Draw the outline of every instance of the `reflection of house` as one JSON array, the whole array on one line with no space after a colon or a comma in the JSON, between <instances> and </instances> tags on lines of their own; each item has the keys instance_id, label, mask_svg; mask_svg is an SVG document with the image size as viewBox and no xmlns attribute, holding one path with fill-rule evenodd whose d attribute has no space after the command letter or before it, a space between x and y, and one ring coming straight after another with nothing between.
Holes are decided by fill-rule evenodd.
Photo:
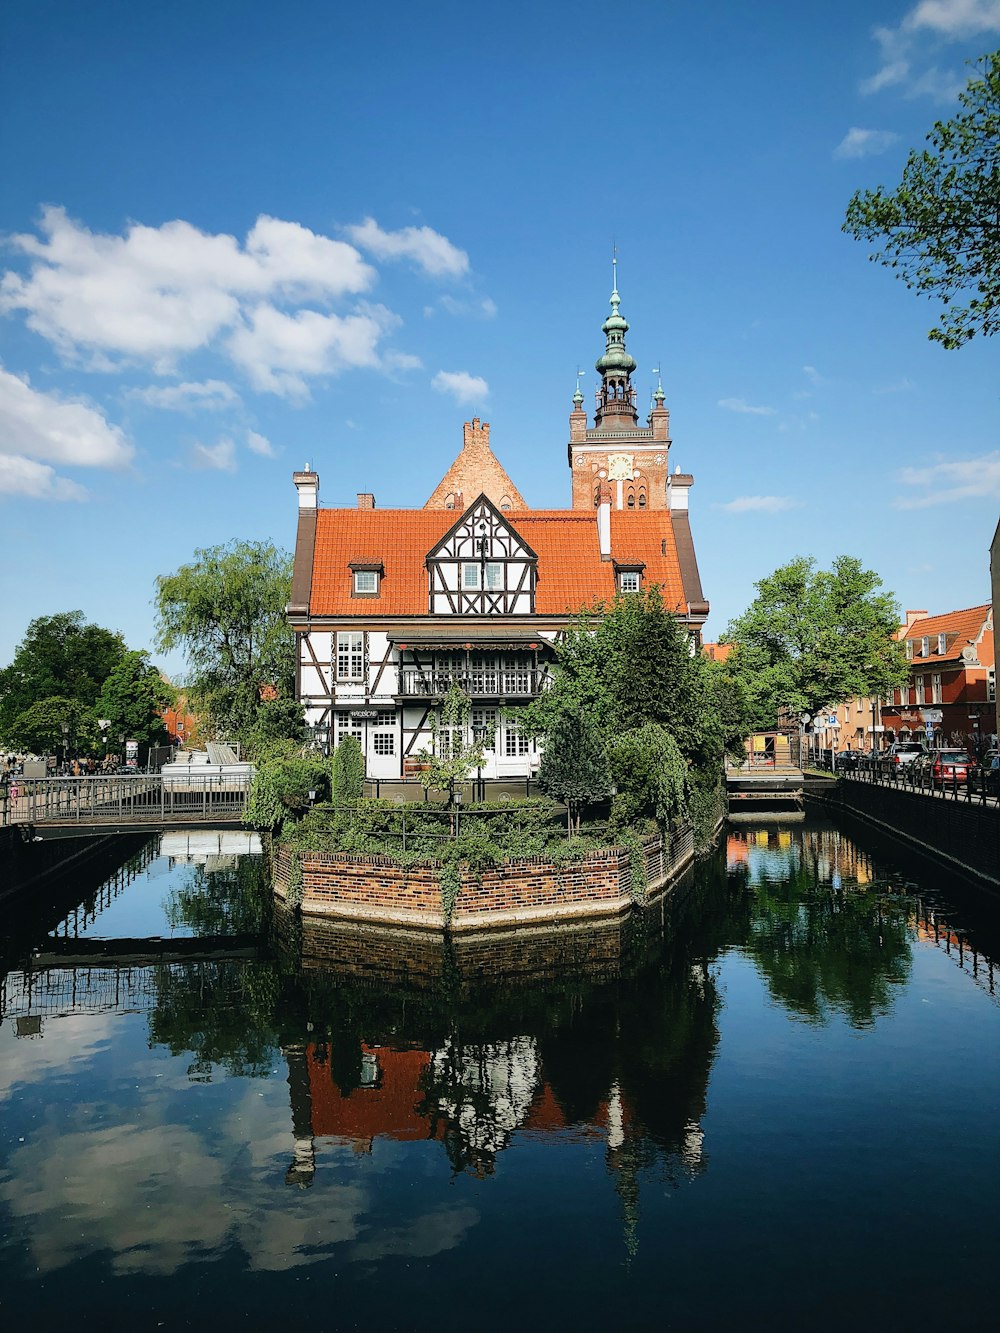
<instances>
[{"instance_id":1,"label":"reflection of house","mask_svg":"<svg viewBox=\"0 0 1000 1333\"><path fill-rule=\"evenodd\" d=\"M462 726L465 741L482 740L486 751L483 778L525 777L538 763L536 745L522 730L523 707L543 688L554 641L578 610L615 595L656 585L697 642L709 608L702 592L688 516L691 475L669 471L669 415L659 388L645 424L641 424L631 376L636 366L623 341L628 328L615 290L605 325L606 349L596 366L601 377L592 427L579 388L573 398L568 456L572 479L571 509L530 509L490 447L489 425L476 419L465 425L462 450L422 509L377 510L372 493L359 494L357 508L320 509L318 475L310 470L293 474L298 494L298 526L289 619L297 640L297 690L315 739L331 747L350 734L362 744L369 778L398 779L411 775L433 743L446 752L458 736L441 731L435 743L431 723L453 681L471 698L471 714Z\"/></svg>"}]
</instances>

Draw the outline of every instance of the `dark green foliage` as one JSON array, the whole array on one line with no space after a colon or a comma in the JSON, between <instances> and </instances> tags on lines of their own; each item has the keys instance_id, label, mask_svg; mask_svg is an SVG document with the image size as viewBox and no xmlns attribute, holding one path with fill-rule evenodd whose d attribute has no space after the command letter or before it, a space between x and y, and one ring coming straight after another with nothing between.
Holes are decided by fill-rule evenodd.
<instances>
[{"instance_id":1,"label":"dark green foliage","mask_svg":"<svg viewBox=\"0 0 1000 1333\"><path fill-rule=\"evenodd\" d=\"M332 762L332 801L338 805L348 805L363 799L365 768L363 752L356 738L348 735L341 738L334 752Z\"/></svg>"},{"instance_id":2,"label":"dark green foliage","mask_svg":"<svg viewBox=\"0 0 1000 1333\"><path fill-rule=\"evenodd\" d=\"M302 704L290 697L261 700L252 726L245 731L242 736L244 747L250 758L256 760L279 754L283 751L289 753L299 747L305 736L304 712Z\"/></svg>"},{"instance_id":3,"label":"dark green foliage","mask_svg":"<svg viewBox=\"0 0 1000 1333\"><path fill-rule=\"evenodd\" d=\"M300 815L310 808L310 791L315 792L315 801L325 801L329 798L330 784L328 765L323 759L317 757L270 758L258 766L243 815L243 822L252 827L270 830L278 829L286 818L293 815Z\"/></svg>"},{"instance_id":4,"label":"dark green foliage","mask_svg":"<svg viewBox=\"0 0 1000 1333\"><path fill-rule=\"evenodd\" d=\"M206 717L209 730L241 740L254 730L265 703L261 697L262 686L274 687L281 699L294 696L294 639L284 611L290 595L291 557L268 542L232 542L227 545L195 551L196 561L156 580L157 644L162 650L183 649L191 670L189 688Z\"/></svg>"},{"instance_id":5,"label":"dark green foliage","mask_svg":"<svg viewBox=\"0 0 1000 1333\"><path fill-rule=\"evenodd\" d=\"M702 772L713 786L719 782L724 751L739 748L744 730L742 696L702 654L692 654L690 637L664 605L659 589L619 596L610 606L600 606L578 618L559 647L554 686L527 709L527 726L548 745L550 737L584 724L596 733L610 761L613 780L619 791L615 799L615 826L621 828L636 818L667 818L685 811L688 787Z\"/></svg>"},{"instance_id":6,"label":"dark green foliage","mask_svg":"<svg viewBox=\"0 0 1000 1333\"><path fill-rule=\"evenodd\" d=\"M8 727L5 736L6 742L17 750L39 754L57 754L63 759L65 750L72 754L84 754L94 751L98 743L99 730L95 711L76 700L63 697L53 697L40 700L18 715ZM64 734L62 728L64 723L68 725L68 732Z\"/></svg>"},{"instance_id":7,"label":"dark green foliage","mask_svg":"<svg viewBox=\"0 0 1000 1333\"><path fill-rule=\"evenodd\" d=\"M611 793L612 780L603 739L593 718L585 714L575 721L565 716L559 718L551 731L546 735L544 751L538 774L539 785L543 792L567 804L570 829L575 824L578 832L581 805L601 801Z\"/></svg>"},{"instance_id":8,"label":"dark green foliage","mask_svg":"<svg viewBox=\"0 0 1000 1333\"><path fill-rule=\"evenodd\" d=\"M756 584L758 596L748 609L727 627L725 639L736 646L723 669L748 700L749 731L775 729L782 710L796 719L804 713L812 717L821 709L853 697L882 696L909 678L902 645L892 638L899 624L898 609L890 593L879 592L882 580L853 557L843 556L836 558L831 571L816 570L813 558L798 557Z\"/></svg>"},{"instance_id":9,"label":"dark green foliage","mask_svg":"<svg viewBox=\"0 0 1000 1333\"><path fill-rule=\"evenodd\" d=\"M164 680L145 652L125 652L104 683L97 704L98 715L111 723L108 734L112 738L123 734L144 744L157 745L165 742L168 734L161 713L175 700L175 691Z\"/></svg>"},{"instance_id":10,"label":"dark green foliage","mask_svg":"<svg viewBox=\"0 0 1000 1333\"><path fill-rule=\"evenodd\" d=\"M9 733L13 720L40 701L50 698L70 699L89 707L95 704L103 684L127 651L123 637L119 634L85 622L80 610L35 619L31 622L11 664L0 672L0 738L12 745L18 744Z\"/></svg>"},{"instance_id":11,"label":"dark green foliage","mask_svg":"<svg viewBox=\"0 0 1000 1333\"><path fill-rule=\"evenodd\" d=\"M949 349L959 348L978 333L990 337L1000 325L1000 50L978 60L979 71L959 98L963 110L947 122L937 121L926 139L931 148L910 153L899 185L891 194L884 187L856 192L849 203L843 230L856 238L880 245L869 257L892 270L912 289L944 303L944 318L927 336Z\"/></svg>"}]
</instances>

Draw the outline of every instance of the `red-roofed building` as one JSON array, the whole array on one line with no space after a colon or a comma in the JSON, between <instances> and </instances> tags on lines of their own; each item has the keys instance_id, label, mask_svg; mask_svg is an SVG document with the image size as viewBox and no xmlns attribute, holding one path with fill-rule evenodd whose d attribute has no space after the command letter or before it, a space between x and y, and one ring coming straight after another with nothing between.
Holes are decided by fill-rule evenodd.
<instances>
[{"instance_id":1,"label":"red-roofed building","mask_svg":"<svg viewBox=\"0 0 1000 1333\"><path fill-rule=\"evenodd\" d=\"M616 290L604 326L606 350L595 366L601 376L593 427L589 427L579 386L573 399L568 457L572 478L572 507L565 510L531 510L491 449L488 423L465 423L462 450L422 509L379 510L372 493L358 494L356 508L319 508L319 475L307 469L292 476L298 493L298 526L289 619L298 639L297 691L316 739L332 748L348 733L362 744L369 778L398 779L413 775L420 753L432 747L431 719L451 681L457 681L473 700L468 727L487 746L483 779L527 778L538 765L538 751L519 724L523 708L543 688L556 639L579 611L616 595L656 585L698 645L709 607L703 596L688 516L691 475L669 471L669 415L659 386L646 425L639 424L631 376L636 364L624 347L625 322Z\"/></svg>"},{"instance_id":2,"label":"red-roofed building","mask_svg":"<svg viewBox=\"0 0 1000 1333\"><path fill-rule=\"evenodd\" d=\"M995 730L995 656L992 606L988 603L974 607L931 616L925 611L909 611L897 637L905 642L907 659L910 664L910 682L892 695L882 706L882 720L891 739L911 735L924 737L929 723L935 744L967 743L982 747Z\"/></svg>"}]
</instances>

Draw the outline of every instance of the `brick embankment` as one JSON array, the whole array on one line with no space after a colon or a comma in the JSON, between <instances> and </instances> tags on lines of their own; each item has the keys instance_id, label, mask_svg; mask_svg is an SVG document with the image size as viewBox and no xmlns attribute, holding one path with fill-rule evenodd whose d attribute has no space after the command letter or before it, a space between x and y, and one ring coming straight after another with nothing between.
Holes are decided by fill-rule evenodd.
<instances>
[{"instance_id":1,"label":"brick embankment","mask_svg":"<svg viewBox=\"0 0 1000 1333\"><path fill-rule=\"evenodd\" d=\"M888 834L902 840L937 860L994 888L1000 889L1000 811L994 806L947 799L937 795L846 779L830 785L821 797L825 804L848 811ZM809 792L811 799L817 799L817 792Z\"/></svg>"},{"instance_id":2,"label":"brick embankment","mask_svg":"<svg viewBox=\"0 0 1000 1333\"><path fill-rule=\"evenodd\" d=\"M515 926L547 926L582 919L621 916L633 906L631 857L625 848L612 847L589 852L581 861L558 865L539 857L511 860L476 875L463 866L460 888L448 923L442 899L440 862L402 867L387 857L315 852L299 852L302 874L302 916L315 914L373 924L441 930L447 926L456 933ZM658 835L643 840L648 893L654 895L668 886L694 858L692 829L678 829L667 847ZM274 893L282 900L288 900L293 853L281 846L273 862Z\"/></svg>"}]
</instances>

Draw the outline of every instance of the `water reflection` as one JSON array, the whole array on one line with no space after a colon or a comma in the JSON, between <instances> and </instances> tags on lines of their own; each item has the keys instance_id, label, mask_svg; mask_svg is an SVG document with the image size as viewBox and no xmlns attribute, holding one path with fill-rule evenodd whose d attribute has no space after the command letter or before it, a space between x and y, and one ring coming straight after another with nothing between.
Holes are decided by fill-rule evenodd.
<instances>
[{"instance_id":1,"label":"water reflection","mask_svg":"<svg viewBox=\"0 0 1000 1333\"><path fill-rule=\"evenodd\" d=\"M868 1033L889 1021L912 977L916 949L956 959L955 976L994 1001L994 936L957 921L954 908L895 875L832 825L739 830L668 899L635 920L579 930L455 939L299 919L273 908L260 857L202 848L145 849L73 903L49 904L7 954L0 1033L0 1100L8 1126L0 1172L1 1255L16 1266L18 1290L34 1292L34 1276L88 1259L118 1275L171 1275L187 1265L225 1256L249 1271L273 1273L316 1263L374 1265L395 1256L428 1260L480 1244L474 1236L517 1184L521 1208L585 1214L615 1258L639 1264L666 1197L688 1198L714 1176L726 1133L716 1078L734 960L742 962L771 1001L772 1025L760 1039L783 1042L794 1025ZM513 1215L506 1219L506 1261L527 1262ZM149 935L115 935L111 927L142 920Z\"/></svg>"}]
</instances>

